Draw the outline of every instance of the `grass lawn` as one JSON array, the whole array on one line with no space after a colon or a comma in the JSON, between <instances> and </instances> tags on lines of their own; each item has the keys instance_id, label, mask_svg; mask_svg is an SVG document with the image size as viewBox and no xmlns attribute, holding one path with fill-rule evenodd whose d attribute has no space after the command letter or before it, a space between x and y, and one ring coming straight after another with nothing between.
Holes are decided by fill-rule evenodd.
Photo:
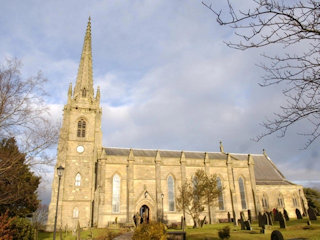
<instances>
[{"instance_id":1,"label":"grass lawn","mask_svg":"<svg viewBox=\"0 0 320 240\"><path fill-rule=\"evenodd\" d=\"M110 240L111 239L125 232L125 230L117 229L107 230L109 229L92 229L92 235L93 239L99 239L104 240L103 236L109 236ZM39 240L52 240L53 237L53 233L43 232L39 232ZM77 237L73 235L72 232L62 232L62 239L65 240L75 240L76 238ZM91 239L90 234L91 236L91 232L88 230L82 230L81 233L81 239ZM60 237L61 235L59 231L56 234L56 240L60 240L61 239Z\"/></svg>"},{"instance_id":2,"label":"grass lawn","mask_svg":"<svg viewBox=\"0 0 320 240\"><path fill-rule=\"evenodd\" d=\"M225 226L229 226L231 230L230 229L231 240L248 240L271 239L271 232L274 230L279 230L283 235L285 239L303 238L313 240L320 240L320 220L312 221L312 225L310 226L307 225L307 219L301 220L292 220L287 222L287 228L281 230L277 221L266 234L260 234L260 229L255 221L252 225L253 231L246 231L240 230L240 226L235 226L232 224L227 223L221 224L210 225L206 225L202 228L197 229L193 229L190 227L187 228L187 239L190 240L219 240L218 231Z\"/></svg>"},{"instance_id":3,"label":"grass lawn","mask_svg":"<svg viewBox=\"0 0 320 240\"><path fill-rule=\"evenodd\" d=\"M230 223L225 223L210 225L206 225L202 228L194 229L191 227L187 227L186 231L188 240L219 240L218 231L224 227L229 225L230 229L231 240L258 240L262 239L269 240L271 239L271 232L274 230L279 230L283 235L285 239L303 238L313 240L320 240L320 220L312 221L312 225L310 226L307 225L307 219L301 220L292 220L287 222L287 228L281 230L277 221L266 234L260 234L260 229L255 221L252 225L253 231L246 231L240 230L240 226L237 227ZM114 229L110 230L106 229L92 229L92 234L94 239L105 239L101 236L108 236L108 235L112 238L122 233L121 230ZM42 232L38 234L40 240L51 240L53 234L51 233ZM77 238L70 232L67 233L63 232L62 235L62 239L67 240L74 240ZM81 232L81 239L90 239L90 231L86 230ZM58 231L56 239L60 239L60 234Z\"/></svg>"}]
</instances>

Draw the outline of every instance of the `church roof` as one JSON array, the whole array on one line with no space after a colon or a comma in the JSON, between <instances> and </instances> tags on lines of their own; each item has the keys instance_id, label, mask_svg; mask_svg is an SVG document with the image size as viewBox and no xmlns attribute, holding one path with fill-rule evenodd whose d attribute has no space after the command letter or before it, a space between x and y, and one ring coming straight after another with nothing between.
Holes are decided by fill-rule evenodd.
<instances>
[{"instance_id":1,"label":"church roof","mask_svg":"<svg viewBox=\"0 0 320 240\"><path fill-rule=\"evenodd\" d=\"M268 156L264 154L251 154L254 162L254 171L257 185L292 185L293 183L289 182L274 164ZM157 151L159 151L160 157L167 158L181 158L182 151L170 150L160 150L138 149L132 149L134 156L141 157L156 157ZM130 150L129 148L114 148L111 147L107 148L103 148L107 156L129 156ZM183 151L185 158L200 159L204 159L206 152L188 151ZM227 154L222 152L207 152L209 159L222 160L227 160ZM235 160L244 161L248 161L248 154L230 153L231 158Z\"/></svg>"}]
</instances>

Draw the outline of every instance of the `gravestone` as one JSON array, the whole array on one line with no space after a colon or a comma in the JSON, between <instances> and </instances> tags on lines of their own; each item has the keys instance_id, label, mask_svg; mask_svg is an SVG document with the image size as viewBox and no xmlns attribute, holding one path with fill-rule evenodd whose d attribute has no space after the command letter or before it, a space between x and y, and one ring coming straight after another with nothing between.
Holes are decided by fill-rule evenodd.
<instances>
[{"instance_id":1,"label":"gravestone","mask_svg":"<svg viewBox=\"0 0 320 240\"><path fill-rule=\"evenodd\" d=\"M279 221L279 212L276 208L274 212L273 210L274 216L274 221Z\"/></svg>"},{"instance_id":2,"label":"gravestone","mask_svg":"<svg viewBox=\"0 0 320 240\"><path fill-rule=\"evenodd\" d=\"M263 225L270 225L269 220L267 213L264 213L263 216Z\"/></svg>"},{"instance_id":3,"label":"gravestone","mask_svg":"<svg viewBox=\"0 0 320 240\"><path fill-rule=\"evenodd\" d=\"M296 213L297 219L303 219L301 213L299 209L296 209Z\"/></svg>"},{"instance_id":4,"label":"gravestone","mask_svg":"<svg viewBox=\"0 0 320 240\"><path fill-rule=\"evenodd\" d=\"M271 226L273 225L272 212L266 212L268 219L270 227Z\"/></svg>"},{"instance_id":5,"label":"gravestone","mask_svg":"<svg viewBox=\"0 0 320 240\"><path fill-rule=\"evenodd\" d=\"M317 220L316 211L315 213L314 209L310 208L308 208L307 213L308 211L309 219L312 220Z\"/></svg>"},{"instance_id":6,"label":"gravestone","mask_svg":"<svg viewBox=\"0 0 320 240\"><path fill-rule=\"evenodd\" d=\"M247 230L252 230L250 220L248 220L244 222L245 228Z\"/></svg>"},{"instance_id":7,"label":"gravestone","mask_svg":"<svg viewBox=\"0 0 320 240\"><path fill-rule=\"evenodd\" d=\"M241 230L245 230L246 229L245 225L244 221L245 223L245 217L243 212L240 212L240 218Z\"/></svg>"},{"instance_id":8,"label":"gravestone","mask_svg":"<svg viewBox=\"0 0 320 240\"><path fill-rule=\"evenodd\" d=\"M307 222L307 225L311 226L309 225L311 225L311 221L309 219Z\"/></svg>"},{"instance_id":9,"label":"gravestone","mask_svg":"<svg viewBox=\"0 0 320 240\"><path fill-rule=\"evenodd\" d=\"M280 231L276 230L274 230L271 235L271 240L284 240L283 236Z\"/></svg>"},{"instance_id":10,"label":"gravestone","mask_svg":"<svg viewBox=\"0 0 320 240\"><path fill-rule=\"evenodd\" d=\"M283 213L284 217L286 221L289 221L290 220L288 214L286 210L284 208Z\"/></svg>"},{"instance_id":11,"label":"gravestone","mask_svg":"<svg viewBox=\"0 0 320 240\"><path fill-rule=\"evenodd\" d=\"M248 219L251 223L252 221L251 210L249 208L248 210Z\"/></svg>"},{"instance_id":12,"label":"gravestone","mask_svg":"<svg viewBox=\"0 0 320 240\"><path fill-rule=\"evenodd\" d=\"M286 221L284 217L280 211L279 210L278 215L280 228L286 228Z\"/></svg>"},{"instance_id":13,"label":"gravestone","mask_svg":"<svg viewBox=\"0 0 320 240\"><path fill-rule=\"evenodd\" d=\"M231 217L230 212L227 213L228 220L229 224L231 221Z\"/></svg>"},{"instance_id":14,"label":"gravestone","mask_svg":"<svg viewBox=\"0 0 320 240\"><path fill-rule=\"evenodd\" d=\"M263 218L261 214L261 212L259 212L258 215L258 223L259 227L262 227L263 225Z\"/></svg>"}]
</instances>

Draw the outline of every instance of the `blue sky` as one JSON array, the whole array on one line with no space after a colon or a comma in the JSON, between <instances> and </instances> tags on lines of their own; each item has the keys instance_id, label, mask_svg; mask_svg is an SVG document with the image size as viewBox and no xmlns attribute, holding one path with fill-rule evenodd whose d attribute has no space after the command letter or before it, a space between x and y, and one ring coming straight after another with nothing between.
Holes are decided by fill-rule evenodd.
<instances>
[{"instance_id":1,"label":"blue sky","mask_svg":"<svg viewBox=\"0 0 320 240\"><path fill-rule=\"evenodd\" d=\"M205 151L219 151L219 141L223 140L225 152L252 153L262 153L263 148L288 179L306 184L310 181L319 181L320 171L318 141L306 150L299 150L305 142L305 137L296 135L300 130L309 127L304 123L298 124L290 130L285 138L279 138L275 135L267 137L258 142L250 140L265 130L258 124L279 110L279 106L284 100L279 86L264 88L258 87L263 71L254 65L265 60L259 55L265 51L269 53L283 51L278 45L271 48L243 51L227 48L223 42L235 39L232 29L220 27L216 22L214 15L197 0L181 1L118 1L114 0L102 1L18 1L13 0L1 2L0 29L0 56L1 62L7 57L17 57L23 61L23 76L30 76L41 70L48 81L45 89L51 94L45 98L54 118L61 119L63 106L66 102L68 85L75 82L88 16L92 18L93 71L95 88L99 85L101 89L101 103L103 110L102 130L104 146ZM52 175L48 173L39 191L41 198L48 202ZM236 2L244 8L251 2L245 0ZM216 4L221 1L211 1Z\"/></svg>"}]
</instances>

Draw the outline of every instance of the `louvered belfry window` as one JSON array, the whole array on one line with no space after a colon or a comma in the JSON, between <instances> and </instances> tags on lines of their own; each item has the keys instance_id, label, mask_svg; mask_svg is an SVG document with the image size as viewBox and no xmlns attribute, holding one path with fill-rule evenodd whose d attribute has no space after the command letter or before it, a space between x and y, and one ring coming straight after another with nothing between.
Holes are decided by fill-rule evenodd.
<instances>
[{"instance_id":1,"label":"louvered belfry window","mask_svg":"<svg viewBox=\"0 0 320 240\"><path fill-rule=\"evenodd\" d=\"M79 121L78 121L77 136L77 137L81 137L84 138L86 134L86 121L82 119Z\"/></svg>"}]
</instances>

